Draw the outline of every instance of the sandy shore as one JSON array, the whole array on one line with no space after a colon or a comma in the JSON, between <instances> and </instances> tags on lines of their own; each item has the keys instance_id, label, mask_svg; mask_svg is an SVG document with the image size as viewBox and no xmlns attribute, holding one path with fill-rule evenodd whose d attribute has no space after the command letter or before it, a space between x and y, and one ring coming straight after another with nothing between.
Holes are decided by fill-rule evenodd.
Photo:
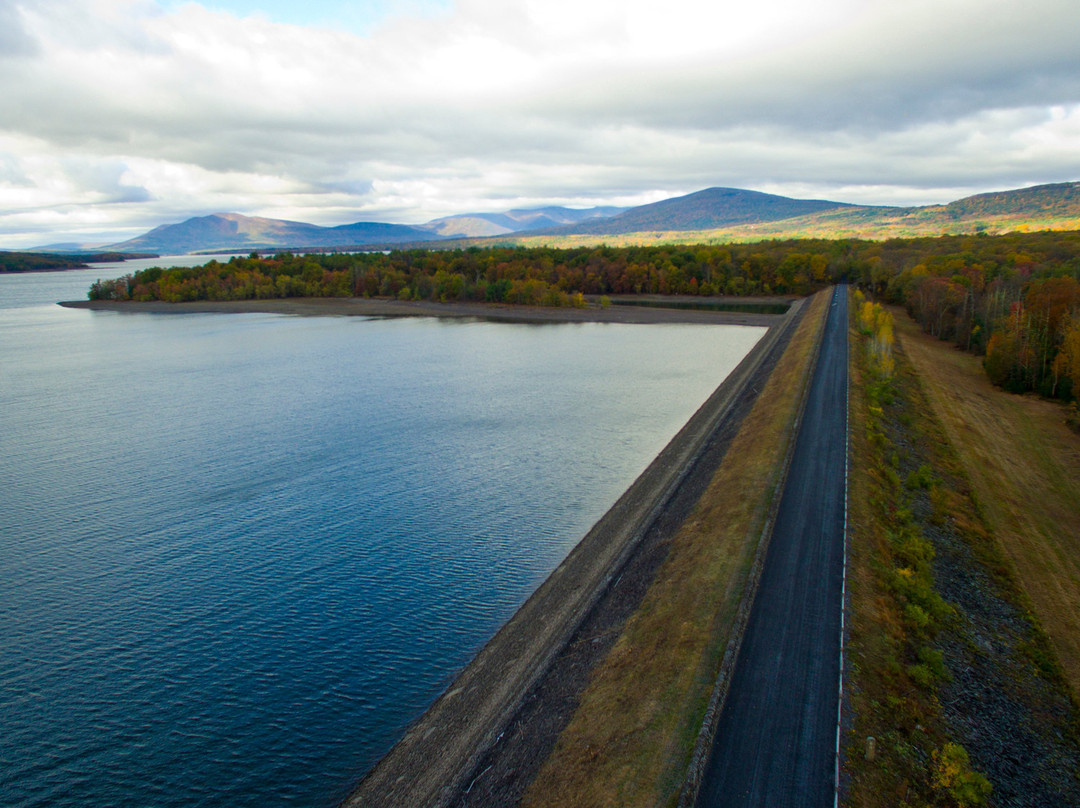
<instances>
[{"instance_id":1,"label":"sandy shore","mask_svg":"<svg viewBox=\"0 0 1080 808\"><path fill-rule=\"evenodd\" d=\"M308 316L421 317L468 318L505 322L540 323L592 322L644 324L671 323L704 324L728 324L770 327L784 315L652 307L612 305L608 307L570 308L541 307L465 302L439 303L357 298L290 298L283 299L187 302L183 303L112 301L68 301L58 304L65 307L100 311L156 313L269 313Z\"/></svg>"}]
</instances>

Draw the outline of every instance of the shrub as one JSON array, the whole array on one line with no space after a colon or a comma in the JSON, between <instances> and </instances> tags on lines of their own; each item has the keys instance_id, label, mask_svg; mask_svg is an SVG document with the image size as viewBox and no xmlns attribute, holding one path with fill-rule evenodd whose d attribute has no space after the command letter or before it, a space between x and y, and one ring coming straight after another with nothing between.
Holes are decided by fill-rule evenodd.
<instances>
[{"instance_id":1,"label":"shrub","mask_svg":"<svg viewBox=\"0 0 1080 808\"><path fill-rule=\"evenodd\" d=\"M936 484L937 480L928 464L921 464L918 469L909 473L906 479L905 484L908 489L927 489Z\"/></svg>"},{"instance_id":2,"label":"shrub","mask_svg":"<svg viewBox=\"0 0 1080 808\"><path fill-rule=\"evenodd\" d=\"M934 769L934 785L947 791L958 806L965 808L984 804L992 789L990 782L985 776L971 768L969 755L961 745L949 741L942 749L933 751Z\"/></svg>"}]
</instances>

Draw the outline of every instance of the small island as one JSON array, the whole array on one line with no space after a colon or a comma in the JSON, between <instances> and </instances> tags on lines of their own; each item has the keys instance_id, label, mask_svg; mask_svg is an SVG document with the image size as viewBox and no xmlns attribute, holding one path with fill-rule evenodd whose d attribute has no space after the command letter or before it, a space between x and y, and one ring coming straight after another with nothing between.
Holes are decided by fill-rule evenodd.
<instances>
[{"instance_id":1,"label":"small island","mask_svg":"<svg viewBox=\"0 0 1080 808\"><path fill-rule=\"evenodd\" d=\"M0 273L15 273L49 271L89 268L90 263L118 262L139 258L156 258L156 254L116 252L66 253L0 251Z\"/></svg>"}]
</instances>

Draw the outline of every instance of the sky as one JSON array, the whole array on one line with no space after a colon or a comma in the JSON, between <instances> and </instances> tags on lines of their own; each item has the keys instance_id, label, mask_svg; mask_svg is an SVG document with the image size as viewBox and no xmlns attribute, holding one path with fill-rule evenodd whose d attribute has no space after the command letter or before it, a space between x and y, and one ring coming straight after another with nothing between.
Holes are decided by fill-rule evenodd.
<instances>
[{"instance_id":1,"label":"sky","mask_svg":"<svg viewBox=\"0 0 1080 808\"><path fill-rule=\"evenodd\" d=\"M155 226L217 211L334 225L360 221L421 222L445 215L543 206L636 205L719 185L861 204L934 204L985 191L1080 179L1080 4L1074 0L716 0L307 0L0 0L0 248L15 249L63 241L106 243L136 236Z\"/></svg>"}]
</instances>

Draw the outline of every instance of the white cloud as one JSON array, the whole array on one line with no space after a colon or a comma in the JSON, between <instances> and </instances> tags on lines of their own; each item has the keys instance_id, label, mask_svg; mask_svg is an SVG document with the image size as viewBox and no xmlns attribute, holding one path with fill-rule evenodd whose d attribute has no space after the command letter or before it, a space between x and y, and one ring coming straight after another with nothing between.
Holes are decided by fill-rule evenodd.
<instances>
[{"instance_id":1,"label":"white cloud","mask_svg":"<svg viewBox=\"0 0 1080 808\"><path fill-rule=\"evenodd\" d=\"M270 16L241 16L191 3L166 7L147 0L0 0L0 245L36 243L39 224L103 222L126 233L198 213L228 210L334 224L366 218L414 222L449 213L535 204L619 204L721 184L861 202L948 202L942 195L1079 178L1080 59L1075 47L1080 7L1071 0L910 0L902 4L872 0L721 2L614 0L460 0L445 13L426 3L388 12L369 35L272 22Z\"/></svg>"}]
</instances>

